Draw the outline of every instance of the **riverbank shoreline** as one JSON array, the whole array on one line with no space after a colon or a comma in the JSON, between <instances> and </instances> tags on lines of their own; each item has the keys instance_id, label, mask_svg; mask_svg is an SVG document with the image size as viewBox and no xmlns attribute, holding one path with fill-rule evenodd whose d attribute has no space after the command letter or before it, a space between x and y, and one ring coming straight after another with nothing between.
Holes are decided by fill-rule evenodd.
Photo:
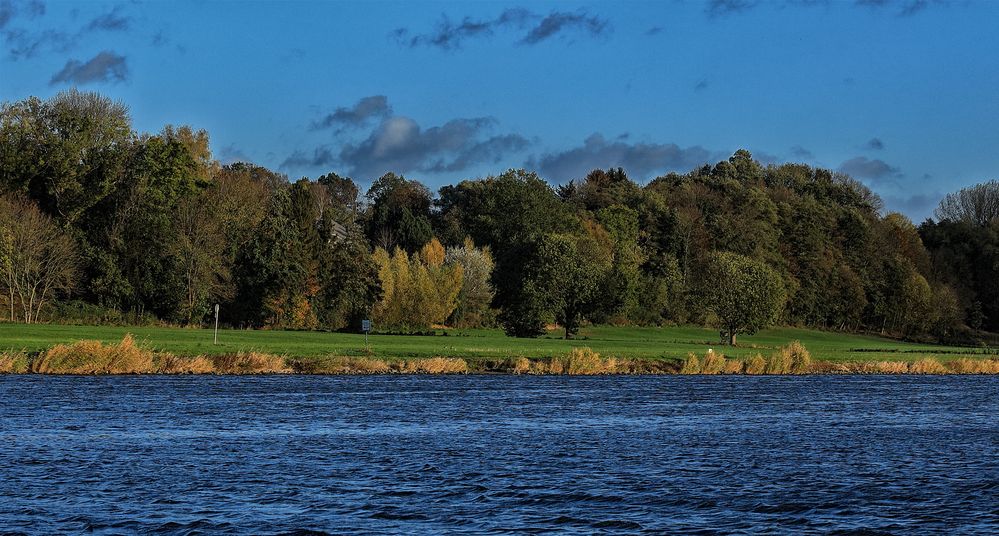
<instances>
[{"instance_id":1,"label":"riverbank shoreline","mask_svg":"<svg viewBox=\"0 0 999 536\"><path fill-rule=\"evenodd\" d=\"M257 352L237 352L228 354L187 356L141 348L130 335L118 343L108 344L90 340L57 345L36 353L14 352L0 353L0 374L93 375L249 375L272 374L322 375L463 374L560 375L797 375L884 374L904 375L999 374L999 359L963 357L943 360L931 357L911 361L883 360L839 362L815 359L803 345L796 341L781 347L768 355L758 353L746 359L725 357L721 352L709 351L700 356L691 353L684 359L661 359L604 357L588 348L575 348L563 355L542 358L518 356L503 358L440 357L420 358L328 355L320 357L299 357Z\"/></svg>"}]
</instances>

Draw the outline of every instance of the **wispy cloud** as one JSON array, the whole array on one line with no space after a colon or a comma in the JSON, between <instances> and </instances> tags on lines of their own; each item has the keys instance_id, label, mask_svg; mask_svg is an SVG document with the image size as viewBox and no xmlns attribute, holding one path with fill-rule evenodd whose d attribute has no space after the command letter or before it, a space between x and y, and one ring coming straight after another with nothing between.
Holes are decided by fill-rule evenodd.
<instances>
[{"instance_id":1,"label":"wispy cloud","mask_svg":"<svg viewBox=\"0 0 999 536\"><path fill-rule=\"evenodd\" d=\"M802 8L823 7L831 5L843 5L867 9L873 12L891 12L900 17L908 17L919 13L932 6L946 7L955 4L949 0L855 0L851 3L823 0L774 0L770 1L752 0L710 0L705 4L704 12L710 18L722 18L727 16L745 14L764 6L784 8Z\"/></svg>"},{"instance_id":2,"label":"wispy cloud","mask_svg":"<svg viewBox=\"0 0 999 536\"><path fill-rule=\"evenodd\" d=\"M814 154L807 149L799 145L794 145L796 146L791 147L789 151L792 157L796 159L807 160L814 160Z\"/></svg>"},{"instance_id":3,"label":"wispy cloud","mask_svg":"<svg viewBox=\"0 0 999 536\"><path fill-rule=\"evenodd\" d=\"M608 29L608 21L588 14L581 10L573 13L567 12L554 12L543 19L534 27L529 32L520 42L526 44L536 44L546 40L566 30L576 30L581 33L596 37L603 35Z\"/></svg>"},{"instance_id":4,"label":"wispy cloud","mask_svg":"<svg viewBox=\"0 0 999 536\"><path fill-rule=\"evenodd\" d=\"M710 0L705 7L705 13L710 17L719 17L734 14L738 14L746 12L756 7L760 3L756 0Z\"/></svg>"},{"instance_id":5,"label":"wispy cloud","mask_svg":"<svg viewBox=\"0 0 999 536\"><path fill-rule=\"evenodd\" d=\"M876 137L871 139L862 146L866 149L878 151L883 150L885 146L882 140Z\"/></svg>"},{"instance_id":6,"label":"wispy cloud","mask_svg":"<svg viewBox=\"0 0 999 536\"><path fill-rule=\"evenodd\" d=\"M510 154L522 151L531 145L528 139L516 133L494 134L498 123L494 118L486 117L453 119L441 125L424 128L411 118L394 114L387 98L381 95L363 98L351 107L341 107L313 123L313 130L339 127L338 133L367 126L377 119L377 125L362 138L342 144L336 151L327 143L310 150L297 150L290 155L279 165L283 169L312 169L340 166L350 175L361 178L374 178L388 171L403 173L418 171L429 173L459 172L481 163L498 163Z\"/></svg>"},{"instance_id":7,"label":"wispy cloud","mask_svg":"<svg viewBox=\"0 0 999 536\"><path fill-rule=\"evenodd\" d=\"M608 141L602 134L594 134L585 139L581 146L558 152L547 153L533 157L526 162L527 167L537 170L548 179L558 182L583 177L593 169L613 167L622 167L635 176L647 178L653 174L668 171L688 170L711 161L714 154L703 147L697 146L683 148L674 143L628 143L622 140Z\"/></svg>"},{"instance_id":8,"label":"wispy cloud","mask_svg":"<svg viewBox=\"0 0 999 536\"><path fill-rule=\"evenodd\" d=\"M50 81L50 85L57 85L63 83L83 85L91 83L114 83L127 81L129 74L126 58L111 51L106 51L101 52L86 62L73 59L68 61L60 71L53 75Z\"/></svg>"},{"instance_id":9,"label":"wispy cloud","mask_svg":"<svg viewBox=\"0 0 999 536\"><path fill-rule=\"evenodd\" d=\"M331 128L355 128L365 126L373 120L386 118L391 115L392 109L386 96L382 95L363 97L353 107L340 107L318 119L312 122L310 126L311 130L319 130Z\"/></svg>"},{"instance_id":10,"label":"wispy cloud","mask_svg":"<svg viewBox=\"0 0 999 536\"><path fill-rule=\"evenodd\" d=\"M16 17L23 14L26 18L33 19L45 14L46 8L45 4L39 0L33 0L26 2L17 3L12 0L0 0L0 30L2 30Z\"/></svg>"},{"instance_id":11,"label":"wispy cloud","mask_svg":"<svg viewBox=\"0 0 999 536\"><path fill-rule=\"evenodd\" d=\"M83 29L88 32L99 31L124 31L129 29L131 19L120 14L120 6L114 8L111 12L100 15L92 19Z\"/></svg>"},{"instance_id":12,"label":"wispy cloud","mask_svg":"<svg viewBox=\"0 0 999 536\"><path fill-rule=\"evenodd\" d=\"M11 25L0 34L10 57L16 59L31 58L44 51L63 53L73 50L89 35L98 32L123 32L130 28L131 18L121 14L121 8L117 7L106 13L94 17L74 32L61 29L41 28L35 22L27 27L12 27L11 21L24 15L31 20L45 14L45 5L36 1L29 2L20 8L8 0L0 0L0 29Z\"/></svg>"},{"instance_id":13,"label":"wispy cloud","mask_svg":"<svg viewBox=\"0 0 999 536\"><path fill-rule=\"evenodd\" d=\"M896 167L889 164L879 159L871 159L862 156L858 156L850 159L842 163L838 169L839 171L860 179L867 179L873 182L878 182L889 181L901 177L900 170Z\"/></svg>"},{"instance_id":14,"label":"wispy cloud","mask_svg":"<svg viewBox=\"0 0 999 536\"><path fill-rule=\"evenodd\" d=\"M573 33L596 37L604 35L610 31L610 26L607 20L589 13L585 10L569 11L554 11L547 15L539 15L522 8L513 8L504 11L493 19L476 19L464 16L459 22L451 19L444 14L433 31L425 33L414 33L406 28L398 28L389 35L403 45L414 48L423 46L451 50L460 49L468 39L489 37L502 30L520 32L521 36L516 42L526 45L535 45L560 35Z\"/></svg>"}]
</instances>

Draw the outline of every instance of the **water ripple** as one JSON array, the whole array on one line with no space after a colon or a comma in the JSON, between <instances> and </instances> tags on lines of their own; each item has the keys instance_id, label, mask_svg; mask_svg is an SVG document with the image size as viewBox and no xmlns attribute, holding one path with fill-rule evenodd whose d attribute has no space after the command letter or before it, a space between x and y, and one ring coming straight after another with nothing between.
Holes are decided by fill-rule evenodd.
<instances>
[{"instance_id":1,"label":"water ripple","mask_svg":"<svg viewBox=\"0 0 999 536\"><path fill-rule=\"evenodd\" d=\"M557 377L53 377L0 377L0 534L96 533L215 534L394 534L683 533L981 534L999 532L999 378L991 377Z\"/></svg>"}]
</instances>

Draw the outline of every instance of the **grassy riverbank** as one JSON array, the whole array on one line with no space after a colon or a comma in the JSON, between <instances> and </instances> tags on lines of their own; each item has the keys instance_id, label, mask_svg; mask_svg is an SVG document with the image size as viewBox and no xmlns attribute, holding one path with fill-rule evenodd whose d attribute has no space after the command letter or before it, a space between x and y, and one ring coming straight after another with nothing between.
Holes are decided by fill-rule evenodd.
<instances>
[{"instance_id":1,"label":"grassy riverbank","mask_svg":"<svg viewBox=\"0 0 999 536\"><path fill-rule=\"evenodd\" d=\"M365 351L364 335L337 333L253 330L219 330L219 345L213 345L212 330L173 328L0 324L0 350L39 352L55 345L95 339L106 343L118 342L129 333L143 348L186 356L231 354L242 352L258 352L297 357L346 356L397 359L456 357L467 359L501 359L511 357L544 358L565 354L575 347L587 347L604 356L631 359L683 359L691 352L701 355L711 348L732 357L747 358L759 352L768 352L797 339L818 359L834 362L896 360L913 361L926 357L950 358L987 356L997 351L984 348L967 348L909 343L880 337L790 328L766 330L752 336L739 336L740 347L732 348L718 346L718 331L694 327L647 328L598 326L583 329L576 340L564 341L559 330L539 339L521 339L506 337L500 330L440 330L436 336L374 335L369 336L369 351Z\"/></svg>"},{"instance_id":2,"label":"grassy riverbank","mask_svg":"<svg viewBox=\"0 0 999 536\"><path fill-rule=\"evenodd\" d=\"M496 330L449 330L434 336L372 335L365 350L363 335L313 332L221 330L217 346L210 330L170 328L0 324L0 372L77 373L450 373L481 372L538 373L821 373L846 372L896 373L958 372L988 373L999 370L997 350L916 344L878 337L788 328L775 329L740 338L741 346L733 348L716 345L717 331L692 327L648 328L593 327L583 330L579 339L566 341L557 337L558 331L541 339L513 339ZM792 341L798 341L808 354L808 365L794 364L787 353Z\"/></svg>"}]
</instances>

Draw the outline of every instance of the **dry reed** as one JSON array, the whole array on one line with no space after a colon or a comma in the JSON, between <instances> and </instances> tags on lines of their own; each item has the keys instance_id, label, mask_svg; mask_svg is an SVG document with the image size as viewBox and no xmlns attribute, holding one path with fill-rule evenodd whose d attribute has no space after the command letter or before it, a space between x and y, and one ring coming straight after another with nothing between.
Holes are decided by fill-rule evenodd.
<instances>
[{"instance_id":1,"label":"dry reed","mask_svg":"<svg viewBox=\"0 0 999 536\"><path fill-rule=\"evenodd\" d=\"M701 374L701 366L699 358L694 353L689 353L687 357L684 361L678 374L687 375Z\"/></svg>"},{"instance_id":2,"label":"dry reed","mask_svg":"<svg viewBox=\"0 0 999 536\"><path fill-rule=\"evenodd\" d=\"M23 352L5 352L0 354L0 374L22 374L28 371L29 365L29 360L27 355Z\"/></svg>"},{"instance_id":3,"label":"dry reed","mask_svg":"<svg viewBox=\"0 0 999 536\"><path fill-rule=\"evenodd\" d=\"M291 371L284 357L276 355L258 352L237 352L237 353L217 355L210 357L215 372L221 374L263 374L286 373Z\"/></svg>"},{"instance_id":4,"label":"dry reed","mask_svg":"<svg viewBox=\"0 0 999 536\"><path fill-rule=\"evenodd\" d=\"M32 371L37 373L56 374L126 374L149 373L154 371L152 352L138 347L130 334L124 337L120 343L106 345L94 340L82 340L69 345L59 344L40 354L32 364Z\"/></svg>"},{"instance_id":5,"label":"dry reed","mask_svg":"<svg viewBox=\"0 0 999 536\"><path fill-rule=\"evenodd\" d=\"M410 360L405 361L401 363L398 371L406 373L427 374L464 374L468 373L468 366L465 360L458 358L433 357L429 358Z\"/></svg>"},{"instance_id":6,"label":"dry reed","mask_svg":"<svg viewBox=\"0 0 999 536\"><path fill-rule=\"evenodd\" d=\"M709 350L706 353L701 364L700 374L718 374L722 373L726 365L726 359L722 354Z\"/></svg>"},{"instance_id":7,"label":"dry reed","mask_svg":"<svg viewBox=\"0 0 999 536\"><path fill-rule=\"evenodd\" d=\"M911 374L944 374L948 373L947 368L942 365L939 361L933 358L923 358L911 364L908 372Z\"/></svg>"},{"instance_id":8,"label":"dry reed","mask_svg":"<svg viewBox=\"0 0 999 536\"><path fill-rule=\"evenodd\" d=\"M756 375L766 374L767 364L767 360L758 352L747 361L744 370L744 374Z\"/></svg>"},{"instance_id":9,"label":"dry reed","mask_svg":"<svg viewBox=\"0 0 999 536\"><path fill-rule=\"evenodd\" d=\"M743 361L738 359L730 359L726 361L726 362L722 372L725 374L742 374L745 366Z\"/></svg>"},{"instance_id":10,"label":"dry reed","mask_svg":"<svg viewBox=\"0 0 999 536\"><path fill-rule=\"evenodd\" d=\"M204 356L186 357L178 356L168 353L160 353L153 358L156 363L155 372L161 374L213 374L215 370L212 360Z\"/></svg>"}]
</instances>

